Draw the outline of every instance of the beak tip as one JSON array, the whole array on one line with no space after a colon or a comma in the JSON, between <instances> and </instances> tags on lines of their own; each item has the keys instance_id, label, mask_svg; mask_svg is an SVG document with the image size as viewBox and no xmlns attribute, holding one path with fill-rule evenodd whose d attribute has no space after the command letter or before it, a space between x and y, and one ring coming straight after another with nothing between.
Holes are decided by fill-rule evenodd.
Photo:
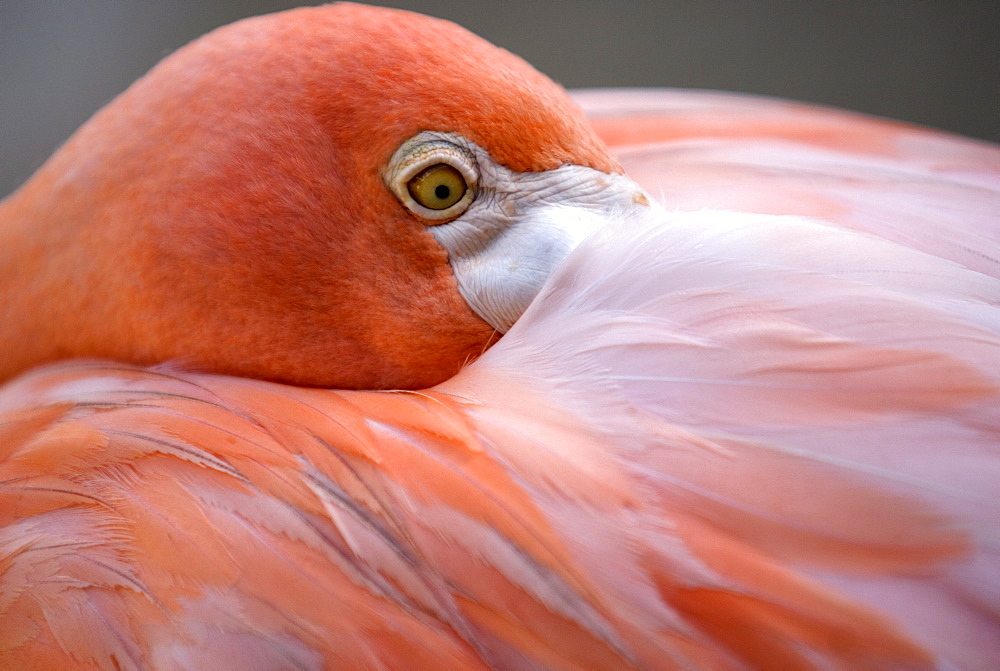
<instances>
[{"instance_id":1,"label":"beak tip","mask_svg":"<svg viewBox=\"0 0 1000 671\"><path fill-rule=\"evenodd\" d=\"M641 191L635 191L632 195L632 200L634 204L647 207L650 206L650 202L646 194Z\"/></svg>"}]
</instances>

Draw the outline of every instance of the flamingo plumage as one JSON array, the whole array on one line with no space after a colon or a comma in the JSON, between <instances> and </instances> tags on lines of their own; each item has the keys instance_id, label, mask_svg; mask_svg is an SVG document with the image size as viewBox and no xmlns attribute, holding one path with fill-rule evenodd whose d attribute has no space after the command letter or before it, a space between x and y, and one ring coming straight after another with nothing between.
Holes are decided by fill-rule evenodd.
<instances>
[{"instance_id":1,"label":"flamingo plumage","mask_svg":"<svg viewBox=\"0 0 1000 671\"><path fill-rule=\"evenodd\" d=\"M575 95L610 155L556 86L451 24L386 10L337 5L237 23L171 58L91 123L0 210L5 239L6 384L0 392L0 663L9 668L990 668L1000 656L1000 148L894 122L772 100L685 91L601 91ZM334 122L355 152L323 154L359 169L351 237L312 229L343 196L342 183L311 174L317 135L296 139L295 115L282 116L280 157L238 134L247 118L219 112L205 128L164 104L193 88L162 89L194 53L221 57L252 42L315 54L317 34L407 53L412 25L436 68L458 43L470 57L502 57L509 96L536 101L530 118L455 105L427 121L423 107L450 99L434 88L409 106L387 96L394 123L365 131ZM509 312L480 308L435 227L403 209L383 168L402 144L425 131L461 134L483 175L517 173L537 192L545 174L568 175L575 190L546 192L545 203L577 212L566 221L592 236L545 238L553 250L520 294L499 293ZM364 278L316 329L316 311L276 309L340 262ZM262 177L228 197L220 182L171 179L205 173L207 127L233 141L221 154L238 183L259 168ZM209 212L210 237L181 218L165 220L194 241L196 266L150 234L163 213ZM352 320L370 324L394 310L377 340L364 340ZM383 88L396 76L378 60L361 64ZM228 301L234 318L222 321L208 310ZM121 152L96 140L120 131ZM149 138L132 132L154 110ZM295 262L289 283L268 277ZM593 202L586 194L608 188L615 198ZM384 214L382 227L362 213L369 206ZM432 322L416 320L428 303L436 306ZM123 172L122 152L143 158ZM498 94L484 74L482 100ZM265 95L280 116L287 99ZM364 97L333 87L359 107ZM512 326L499 316L525 310ZM117 358L47 363L69 357ZM425 294L415 308L405 292Z\"/></svg>"}]
</instances>

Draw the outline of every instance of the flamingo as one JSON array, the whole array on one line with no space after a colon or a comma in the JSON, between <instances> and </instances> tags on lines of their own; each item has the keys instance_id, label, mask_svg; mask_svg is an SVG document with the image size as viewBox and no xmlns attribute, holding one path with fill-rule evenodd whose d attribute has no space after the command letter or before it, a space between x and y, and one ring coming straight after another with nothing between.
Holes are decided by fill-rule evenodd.
<instances>
[{"instance_id":1,"label":"flamingo","mask_svg":"<svg viewBox=\"0 0 1000 671\"><path fill-rule=\"evenodd\" d=\"M1000 148L911 125L771 99L673 90L564 92L525 63L447 22L393 10L338 4L249 19L215 31L169 57L93 118L0 208L0 378L0 665L4 668L650 668L991 668L1000 657Z\"/></svg>"}]
</instances>

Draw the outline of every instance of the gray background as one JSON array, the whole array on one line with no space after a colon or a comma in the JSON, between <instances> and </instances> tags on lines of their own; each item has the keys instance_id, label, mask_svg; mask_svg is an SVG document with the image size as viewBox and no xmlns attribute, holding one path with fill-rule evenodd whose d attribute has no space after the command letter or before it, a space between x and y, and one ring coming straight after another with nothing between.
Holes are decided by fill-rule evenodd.
<instances>
[{"instance_id":1,"label":"gray background","mask_svg":"<svg viewBox=\"0 0 1000 671\"><path fill-rule=\"evenodd\" d=\"M1000 1L996 0L666 0L658 2L519 1L489 2L424 1L384 3L450 19L520 55L565 86L674 86L747 91L836 105L917 122L1000 142ZM303 2L234 1L200 2L97 0L0 0L0 197L15 189L77 126L166 54L214 27L247 16L295 6Z\"/></svg>"}]
</instances>

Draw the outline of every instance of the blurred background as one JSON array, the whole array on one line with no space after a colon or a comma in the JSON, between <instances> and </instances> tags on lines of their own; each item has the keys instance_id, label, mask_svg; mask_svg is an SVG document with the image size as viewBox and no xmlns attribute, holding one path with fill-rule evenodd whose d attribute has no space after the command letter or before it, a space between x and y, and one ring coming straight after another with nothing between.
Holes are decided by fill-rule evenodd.
<instances>
[{"instance_id":1,"label":"blurred background","mask_svg":"<svg viewBox=\"0 0 1000 671\"><path fill-rule=\"evenodd\" d=\"M450 19L521 56L567 87L624 86L675 86L752 92L829 104L919 123L1000 142L1000 0L653 0L628 2L508 0L502 2L439 0L379 3ZM255 0L205 2L98 0L0 0L0 198L16 188L90 115L171 51L217 26L248 16L310 3Z\"/></svg>"}]
</instances>

